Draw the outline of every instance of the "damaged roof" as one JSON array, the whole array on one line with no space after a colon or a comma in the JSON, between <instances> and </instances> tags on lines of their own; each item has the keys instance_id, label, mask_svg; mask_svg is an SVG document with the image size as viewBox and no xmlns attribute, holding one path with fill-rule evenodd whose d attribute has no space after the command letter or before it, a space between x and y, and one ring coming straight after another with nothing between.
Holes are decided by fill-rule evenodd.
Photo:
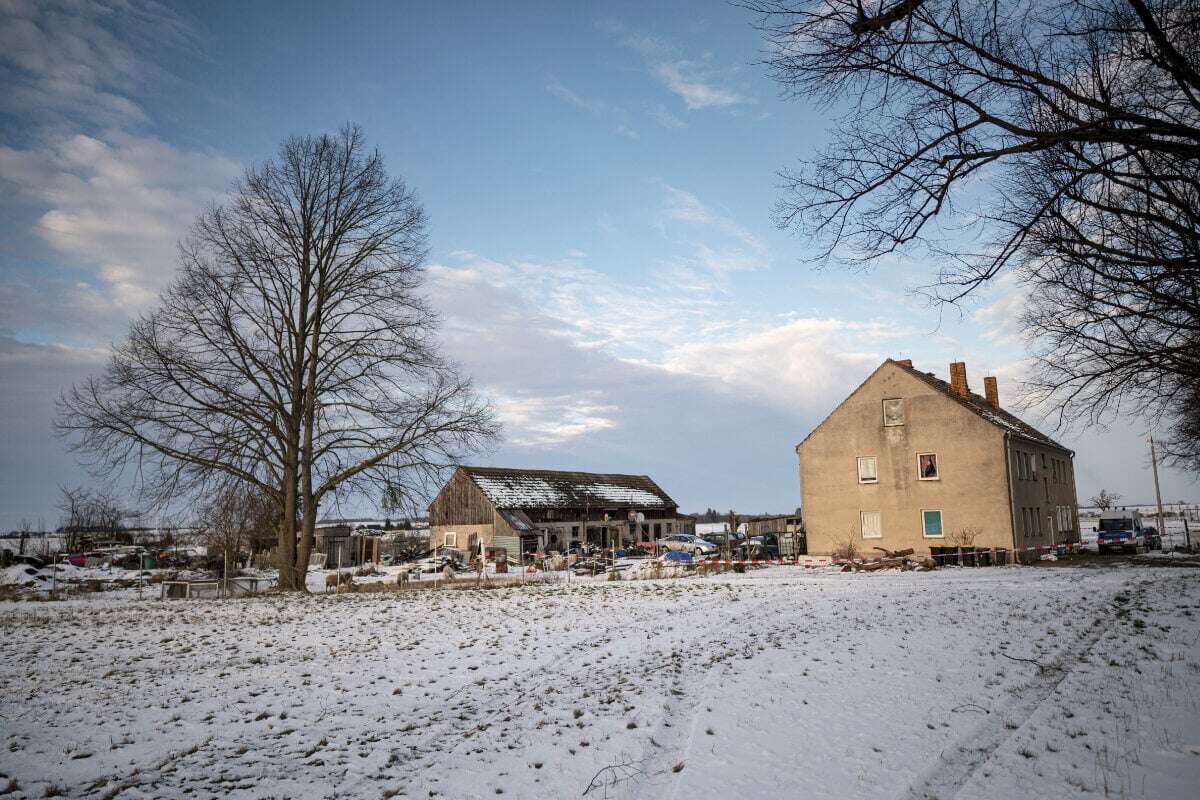
<instances>
[{"instance_id":1,"label":"damaged roof","mask_svg":"<svg viewBox=\"0 0 1200 800\"><path fill-rule=\"evenodd\" d=\"M463 466L463 470L497 509L592 508L628 507L633 508L674 508L677 504L649 476Z\"/></svg>"},{"instance_id":2,"label":"damaged roof","mask_svg":"<svg viewBox=\"0 0 1200 800\"><path fill-rule=\"evenodd\" d=\"M1069 452L1070 450L1003 409L994 407L984 397L969 391L966 398L955 392L950 384L938 378L931 373L921 371L889 358L888 361L963 405L985 420L1025 438Z\"/></svg>"}]
</instances>

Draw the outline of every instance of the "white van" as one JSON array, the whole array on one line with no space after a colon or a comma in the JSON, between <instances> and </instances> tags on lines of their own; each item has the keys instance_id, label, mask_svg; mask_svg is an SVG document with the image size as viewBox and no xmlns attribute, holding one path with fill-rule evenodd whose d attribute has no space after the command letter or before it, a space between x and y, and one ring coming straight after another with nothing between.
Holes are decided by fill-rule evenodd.
<instances>
[{"instance_id":1,"label":"white van","mask_svg":"<svg viewBox=\"0 0 1200 800\"><path fill-rule=\"evenodd\" d=\"M1146 536L1141 515L1137 510L1106 510L1102 512L1096 529L1098 550L1103 553L1108 549L1120 548L1133 551L1146 545Z\"/></svg>"}]
</instances>

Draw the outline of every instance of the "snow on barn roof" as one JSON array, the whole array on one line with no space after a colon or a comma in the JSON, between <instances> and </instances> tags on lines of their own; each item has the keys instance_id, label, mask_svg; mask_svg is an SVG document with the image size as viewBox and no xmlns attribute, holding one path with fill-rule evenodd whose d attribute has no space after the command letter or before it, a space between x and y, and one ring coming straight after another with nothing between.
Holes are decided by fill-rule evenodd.
<instances>
[{"instance_id":1,"label":"snow on barn roof","mask_svg":"<svg viewBox=\"0 0 1200 800\"><path fill-rule=\"evenodd\" d=\"M678 505L647 476L501 468L461 467L464 471L488 498L497 509L613 507L642 508L668 508Z\"/></svg>"}]
</instances>

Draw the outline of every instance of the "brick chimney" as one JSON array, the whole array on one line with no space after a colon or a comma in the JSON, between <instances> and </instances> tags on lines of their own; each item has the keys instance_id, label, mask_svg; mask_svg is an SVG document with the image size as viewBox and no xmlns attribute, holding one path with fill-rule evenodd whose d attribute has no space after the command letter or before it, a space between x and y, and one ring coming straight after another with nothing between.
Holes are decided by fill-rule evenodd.
<instances>
[{"instance_id":1,"label":"brick chimney","mask_svg":"<svg viewBox=\"0 0 1200 800\"><path fill-rule=\"evenodd\" d=\"M911 369L912 367L912 363L911 359L902 359L895 362L904 367Z\"/></svg>"},{"instance_id":2,"label":"brick chimney","mask_svg":"<svg viewBox=\"0 0 1200 800\"><path fill-rule=\"evenodd\" d=\"M969 390L965 362L952 362L950 366L951 387L955 394L963 398L968 398Z\"/></svg>"},{"instance_id":3,"label":"brick chimney","mask_svg":"<svg viewBox=\"0 0 1200 800\"><path fill-rule=\"evenodd\" d=\"M985 393L987 401L993 408L1000 409L997 380L994 376L989 376L984 378Z\"/></svg>"}]
</instances>

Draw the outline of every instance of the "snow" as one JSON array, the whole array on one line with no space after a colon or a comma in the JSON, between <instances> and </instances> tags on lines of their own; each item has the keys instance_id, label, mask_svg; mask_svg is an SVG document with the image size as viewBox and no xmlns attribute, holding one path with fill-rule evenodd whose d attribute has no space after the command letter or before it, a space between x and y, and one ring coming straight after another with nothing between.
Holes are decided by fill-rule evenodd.
<instances>
[{"instance_id":1,"label":"snow","mask_svg":"<svg viewBox=\"0 0 1200 800\"><path fill-rule=\"evenodd\" d=\"M658 495L640 488L600 482L582 483L570 483L560 479L553 480L534 476L510 476L500 477L473 473L471 478L498 508L539 508L572 507L581 502L584 495L590 495L597 504L610 503L614 505L653 508L663 507L666 503Z\"/></svg>"},{"instance_id":2,"label":"snow","mask_svg":"<svg viewBox=\"0 0 1200 800\"><path fill-rule=\"evenodd\" d=\"M14 779L18 796L42 797L52 783L68 797L259 797L556 798L586 795L590 798L926 798L1193 797L1200 774L1200 570L1131 566L1072 567L1048 566L855 574L774 567L736 575L613 582L580 580L507 588L161 602L111 592L58 603L0 603L0 788Z\"/></svg>"}]
</instances>

